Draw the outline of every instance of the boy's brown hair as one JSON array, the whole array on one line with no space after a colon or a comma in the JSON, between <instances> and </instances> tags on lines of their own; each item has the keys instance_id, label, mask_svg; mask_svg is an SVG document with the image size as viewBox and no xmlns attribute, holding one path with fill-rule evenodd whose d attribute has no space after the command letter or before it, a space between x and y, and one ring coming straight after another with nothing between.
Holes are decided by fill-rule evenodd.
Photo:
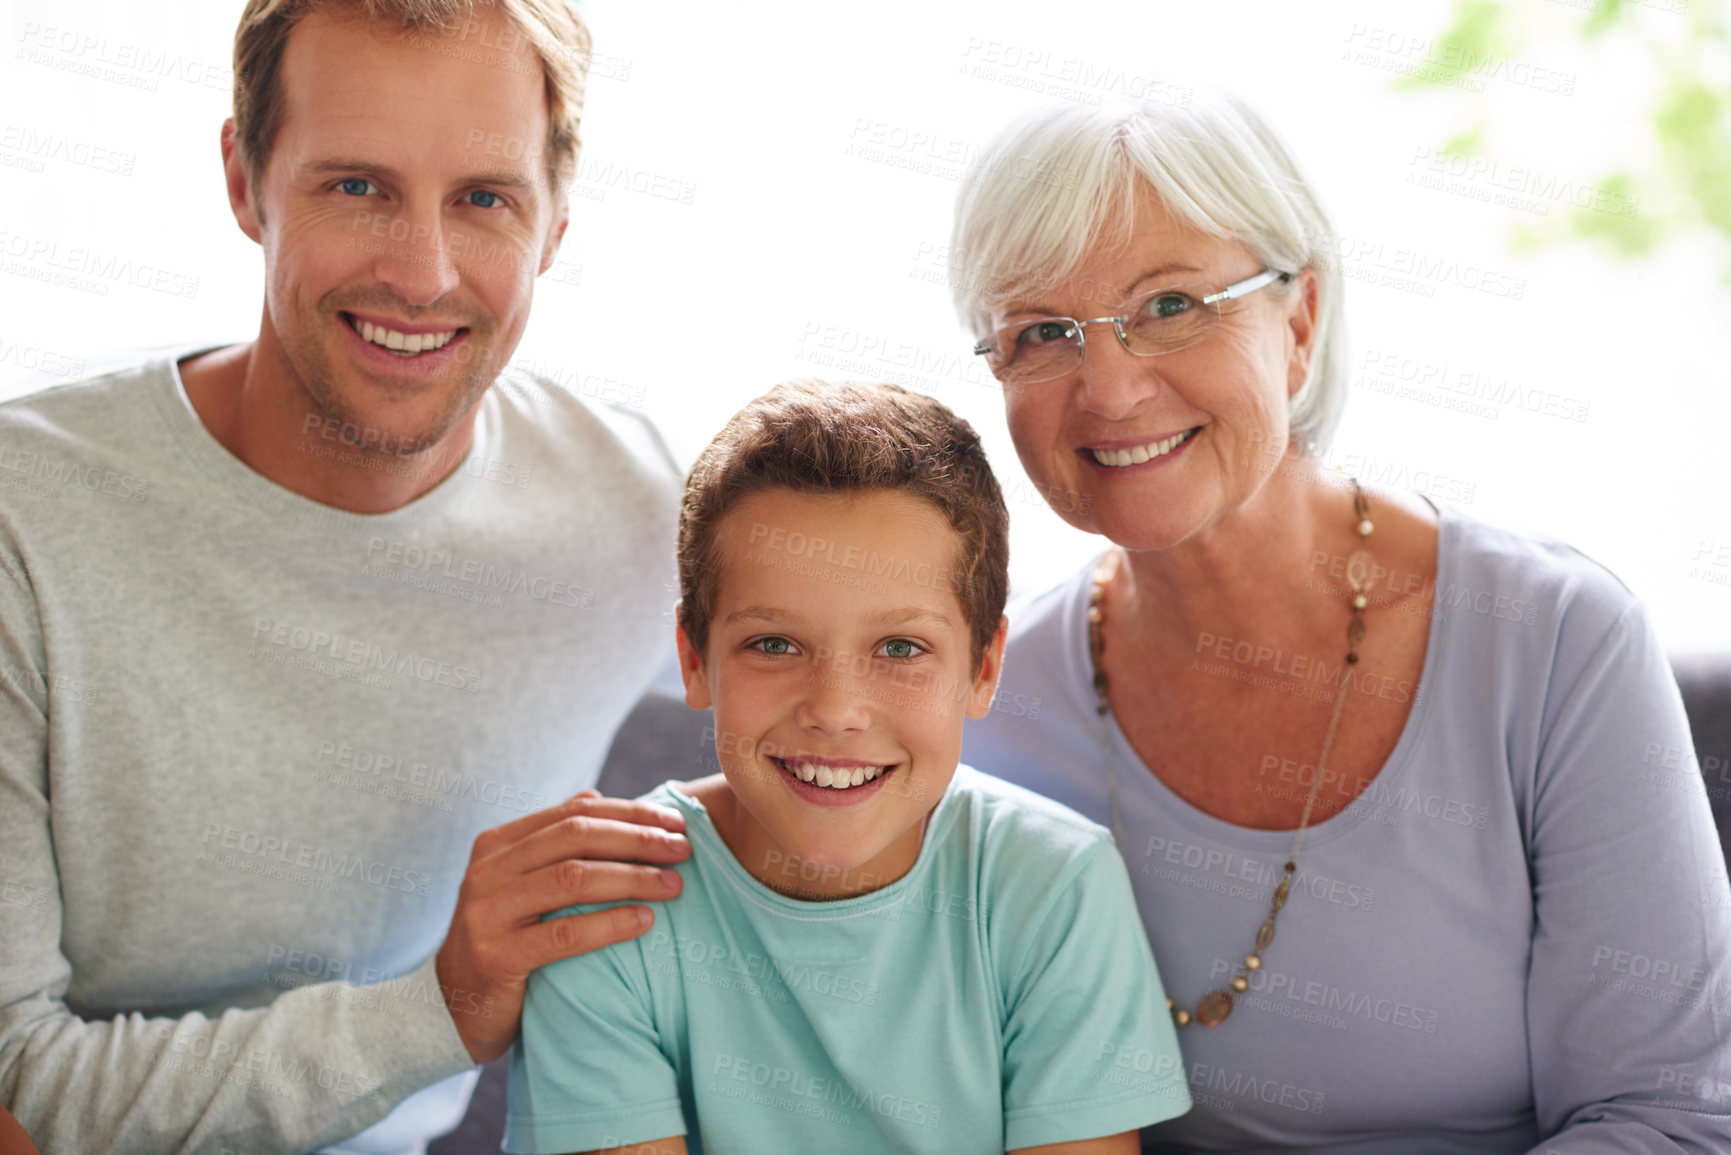
<instances>
[{"instance_id":1,"label":"boy's brown hair","mask_svg":"<svg viewBox=\"0 0 1731 1155\"><path fill-rule=\"evenodd\" d=\"M697 459L685 486L678 536L678 558L681 588L680 623L694 647L703 653L720 577L715 535L720 521L746 496L776 487L801 493L842 494L880 489L904 492L932 503L943 513L958 539L953 579L946 583L957 595L971 633L973 664L977 665L998 627L1008 590L1008 513L978 436L969 423L932 398L888 384L799 380L779 385L738 412Z\"/></svg>"}]
</instances>

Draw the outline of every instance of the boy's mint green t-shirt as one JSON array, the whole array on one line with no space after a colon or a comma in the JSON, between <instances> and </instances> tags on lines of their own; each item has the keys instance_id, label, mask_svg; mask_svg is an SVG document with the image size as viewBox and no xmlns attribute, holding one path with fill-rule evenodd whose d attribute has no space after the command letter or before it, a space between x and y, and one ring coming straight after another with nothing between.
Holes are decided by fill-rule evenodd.
<instances>
[{"instance_id":1,"label":"boy's mint green t-shirt","mask_svg":"<svg viewBox=\"0 0 1731 1155\"><path fill-rule=\"evenodd\" d=\"M1106 830L1054 802L962 765L932 814L914 868L890 886L850 900L806 901L785 897L753 879L726 848L702 806L668 782L644 797L683 813L693 848L679 898L656 906L656 925L639 939L552 964L531 975L511 1078L506 1151L579 1152L684 1134L692 1155L797 1151L840 1155L894 1151L966 1155L1116 1134L1179 1115L1191 1105L1173 1027L1123 864Z\"/></svg>"}]
</instances>

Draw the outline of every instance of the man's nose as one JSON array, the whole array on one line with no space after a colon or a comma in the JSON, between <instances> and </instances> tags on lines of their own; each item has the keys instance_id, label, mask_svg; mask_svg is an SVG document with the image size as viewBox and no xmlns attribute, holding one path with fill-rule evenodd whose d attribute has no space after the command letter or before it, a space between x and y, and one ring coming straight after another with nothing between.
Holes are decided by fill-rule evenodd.
<instances>
[{"instance_id":1,"label":"man's nose","mask_svg":"<svg viewBox=\"0 0 1731 1155\"><path fill-rule=\"evenodd\" d=\"M460 278L450 251L453 236L437 210L429 208L424 210L406 210L396 218L404 224L391 229L391 236L404 238L389 241L375 257L373 268L375 278L410 306L423 307L431 305L456 288Z\"/></svg>"}]
</instances>

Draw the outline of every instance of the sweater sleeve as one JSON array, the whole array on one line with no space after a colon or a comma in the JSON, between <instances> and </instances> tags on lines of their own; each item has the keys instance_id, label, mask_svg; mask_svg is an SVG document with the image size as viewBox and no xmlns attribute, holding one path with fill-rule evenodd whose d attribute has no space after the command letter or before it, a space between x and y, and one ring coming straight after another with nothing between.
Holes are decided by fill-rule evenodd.
<instances>
[{"instance_id":1,"label":"sweater sleeve","mask_svg":"<svg viewBox=\"0 0 1731 1155\"><path fill-rule=\"evenodd\" d=\"M1731 894L1678 691L1657 638L1640 603L1630 603L1596 645L1587 637L1578 658L1560 651L1549 691L1527 821L1535 919L1528 983L1528 1028L1537 1121L1546 1139L1534 1151L1563 1155L1609 1152L1703 1152L1731 1150Z\"/></svg>"},{"instance_id":2,"label":"sweater sleeve","mask_svg":"<svg viewBox=\"0 0 1731 1155\"><path fill-rule=\"evenodd\" d=\"M426 1085L473 1067L441 995L431 957L412 973L364 989L336 982L313 984L280 995L266 1007L157 1019L133 1012L100 1022L75 1015L64 1000L74 978L73 962L61 951L62 907L54 838L52 714L60 697L84 692L77 681L59 679L47 661L38 612L27 569L0 526L0 1097L45 1155L69 1155L110 1150L166 1152L303 1151L346 1138L384 1117L398 1102Z\"/></svg>"}]
</instances>

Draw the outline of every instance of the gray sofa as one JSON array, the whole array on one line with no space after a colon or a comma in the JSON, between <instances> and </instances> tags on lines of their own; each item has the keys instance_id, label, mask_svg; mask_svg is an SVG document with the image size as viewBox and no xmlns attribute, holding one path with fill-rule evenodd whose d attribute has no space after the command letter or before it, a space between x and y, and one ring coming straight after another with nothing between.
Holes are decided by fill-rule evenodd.
<instances>
[{"instance_id":1,"label":"gray sofa","mask_svg":"<svg viewBox=\"0 0 1731 1155\"><path fill-rule=\"evenodd\" d=\"M633 797L668 779L688 779L719 771L708 726L709 715L687 709L681 700L653 692L639 704L623 725L612 746L598 788L612 796ZM1675 657L1672 664L1690 721L1699 768L1702 772L1727 863L1731 865L1731 656ZM486 1066L466 1117L458 1130L430 1145L429 1155L489 1155L500 1150L510 1055Z\"/></svg>"}]
</instances>

